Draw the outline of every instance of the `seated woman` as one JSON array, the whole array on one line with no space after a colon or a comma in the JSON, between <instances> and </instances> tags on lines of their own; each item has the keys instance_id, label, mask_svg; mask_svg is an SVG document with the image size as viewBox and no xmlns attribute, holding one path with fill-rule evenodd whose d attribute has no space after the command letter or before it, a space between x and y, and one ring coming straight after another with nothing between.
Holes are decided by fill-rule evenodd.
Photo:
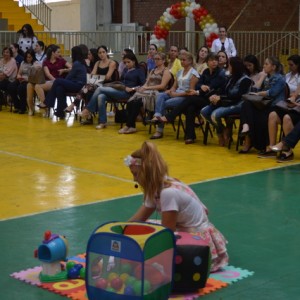
<instances>
[{"instance_id":1,"label":"seated woman","mask_svg":"<svg viewBox=\"0 0 300 300\"><path fill-rule=\"evenodd\" d=\"M46 97L45 102L48 108L53 108L57 98L57 108L54 114L56 116L63 119L66 116L64 111L67 105L66 98L66 93L75 93L79 91L83 87L86 82L87 75L87 70L82 50L79 46L76 46L71 49L72 65L72 69L65 78L59 78L55 79L50 91L49 92Z\"/></svg>"},{"instance_id":2,"label":"seated woman","mask_svg":"<svg viewBox=\"0 0 300 300\"><path fill-rule=\"evenodd\" d=\"M46 59L45 45L43 41L37 41L36 45L34 49L35 55L36 60L42 65L44 60Z\"/></svg>"},{"instance_id":3,"label":"seated woman","mask_svg":"<svg viewBox=\"0 0 300 300\"><path fill-rule=\"evenodd\" d=\"M99 49L94 48L90 48L88 52L87 67L87 71L89 75L93 70L95 65L99 60L98 52L97 50Z\"/></svg>"},{"instance_id":4,"label":"seated woman","mask_svg":"<svg viewBox=\"0 0 300 300\"><path fill-rule=\"evenodd\" d=\"M54 80L57 78L64 78L66 73L68 73L72 66L71 64L67 62L62 56L61 58L60 47L56 45L50 45L47 49L46 54L46 58L43 62L43 68L46 80L46 82L42 84L36 84L28 83L27 88L27 102L29 107L33 107L34 103L33 97L35 92L37 96L40 103L39 103L38 107L42 109L46 109L48 107L44 104L45 98L45 93L51 90Z\"/></svg>"},{"instance_id":5,"label":"seated woman","mask_svg":"<svg viewBox=\"0 0 300 300\"><path fill-rule=\"evenodd\" d=\"M277 104L270 113L268 119L269 144L266 148L265 153L260 155L261 158L267 157L277 157L276 152L272 150L272 146L275 145L278 131L278 125L282 124L283 131L284 135L288 135L292 131L294 127L300 120L300 100L299 96L300 90L300 83L296 91L292 92L289 98L278 102ZM286 156L281 154L281 161L284 161L284 159L289 160L292 153L288 153L291 155Z\"/></svg>"},{"instance_id":6,"label":"seated woman","mask_svg":"<svg viewBox=\"0 0 300 300\"><path fill-rule=\"evenodd\" d=\"M168 168L166 163L153 143L144 142L141 148L135 151L125 159L125 164L129 167L134 179L142 188L144 195L144 202L128 221L145 222L155 211L161 214L161 224L173 231L180 231L193 233L200 232L209 242L212 260L211 271L215 271L227 265L229 259L226 248L227 241L221 233L210 222L208 218L208 210L191 188L178 180L168 176Z\"/></svg>"},{"instance_id":7,"label":"seated woman","mask_svg":"<svg viewBox=\"0 0 300 300\"><path fill-rule=\"evenodd\" d=\"M191 144L195 142L196 135L195 132L195 118L199 113L202 108L209 104L209 94L214 93L223 87L226 81L225 73L223 69L219 68L218 63L218 56L213 53L209 53L208 58L208 68L204 70L196 86L195 90L191 90L186 94L190 95L170 112L164 116L160 118L159 122L174 122L175 119L179 114L184 113L186 114L186 120L185 143L187 144Z\"/></svg>"},{"instance_id":8,"label":"seated woman","mask_svg":"<svg viewBox=\"0 0 300 300\"><path fill-rule=\"evenodd\" d=\"M253 86L255 87L258 82L259 82L261 77L264 76L264 72L262 72L259 61L255 55L249 54L250 55L246 55L243 60L246 70L246 75L248 75L253 82Z\"/></svg>"},{"instance_id":9,"label":"seated woman","mask_svg":"<svg viewBox=\"0 0 300 300\"><path fill-rule=\"evenodd\" d=\"M284 131L285 135L282 139L282 141L277 144L273 146L270 146L270 149L275 152L280 152L280 154L278 158L277 157L277 162L285 162L290 161L294 159L294 155L292 150L297 144L300 139L300 121L298 121L298 122L289 133L286 133L284 128ZM285 129L286 125L289 127L289 124L285 124L286 120L287 119L283 119L283 126ZM296 104L300 107L300 103Z\"/></svg>"},{"instance_id":10,"label":"seated woman","mask_svg":"<svg viewBox=\"0 0 300 300\"><path fill-rule=\"evenodd\" d=\"M217 53L218 57L218 61L219 67L225 70L226 74L228 73L226 72L228 69L229 64L229 60L227 55L225 51L220 51Z\"/></svg>"},{"instance_id":11,"label":"seated woman","mask_svg":"<svg viewBox=\"0 0 300 300\"><path fill-rule=\"evenodd\" d=\"M236 56L229 59L229 67L228 69L231 75L224 89L219 94L215 94L209 97L210 104L201 110L201 114L204 118L210 122L216 127L216 131L219 139L219 145L222 146L227 145L231 136L230 131L229 133L228 128L223 125L222 120L226 116L234 114L239 114L241 110L242 102L242 95L248 93L252 84L252 80L245 74L245 70L243 62L241 58Z\"/></svg>"},{"instance_id":12,"label":"seated woman","mask_svg":"<svg viewBox=\"0 0 300 300\"><path fill-rule=\"evenodd\" d=\"M91 76L96 75L100 75L104 76L104 82L110 82L115 69L118 67L115 61L109 58L107 46L102 45L98 47L97 51L99 59L95 64L91 73ZM97 103L97 99L100 92L100 87L97 88L95 84L94 87L90 89L85 86L76 97L75 101L69 106L65 109L65 112L71 113L76 105L77 107L83 97L87 104L90 101ZM82 122L83 125L92 124L92 119L89 119ZM85 92L86 89L86 94Z\"/></svg>"},{"instance_id":13,"label":"seated woman","mask_svg":"<svg viewBox=\"0 0 300 300\"><path fill-rule=\"evenodd\" d=\"M144 104L145 109L150 109L148 110L153 111L155 100L158 91L164 91L168 84L171 79L171 74L165 66L165 54L158 52L154 57L156 67L149 73L145 84L141 87L137 89L136 93L128 100L126 108L127 114L127 121L125 126L119 130L119 134L127 134L136 132L136 124L135 122L137 117L140 112L141 108Z\"/></svg>"},{"instance_id":14,"label":"seated woman","mask_svg":"<svg viewBox=\"0 0 300 300\"><path fill-rule=\"evenodd\" d=\"M133 53L133 50L128 48L124 48L121 54L121 62L120 60L118 68L119 76L120 77L121 77L123 72L126 67L123 61L123 59L126 54Z\"/></svg>"},{"instance_id":15,"label":"seated woman","mask_svg":"<svg viewBox=\"0 0 300 300\"><path fill-rule=\"evenodd\" d=\"M10 47L4 47L2 51L2 57L0 60L0 91L4 91L6 92L10 83L15 81L17 75L18 69L16 61L13 57L13 53Z\"/></svg>"},{"instance_id":16,"label":"seated woman","mask_svg":"<svg viewBox=\"0 0 300 300\"><path fill-rule=\"evenodd\" d=\"M179 53L179 49L177 46L173 45L171 45L169 49L168 59L167 66L170 72L173 74L173 75L175 79L178 72L178 71L182 69L182 67L179 57L178 59Z\"/></svg>"},{"instance_id":17,"label":"seated woman","mask_svg":"<svg viewBox=\"0 0 300 300\"><path fill-rule=\"evenodd\" d=\"M208 68L207 61L208 55L210 51L208 47L207 46L203 46L198 50L197 54L196 65L196 69L201 76L203 72L203 71Z\"/></svg>"},{"instance_id":18,"label":"seated woman","mask_svg":"<svg viewBox=\"0 0 300 300\"><path fill-rule=\"evenodd\" d=\"M10 46L11 51L12 49L13 56L16 61L18 68L20 67L21 63L24 59L24 53L20 48L19 44L15 43L12 43Z\"/></svg>"},{"instance_id":19,"label":"seated woman","mask_svg":"<svg viewBox=\"0 0 300 300\"><path fill-rule=\"evenodd\" d=\"M27 109L27 88L29 72L30 68L34 65L38 64L35 57L35 53L33 49L30 49L25 52L24 59L21 64L15 81L9 84L8 89L9 94L11 95L15 110L14 109L14 113L24 114ZM34 111L30 106L28 114L31 116L34 114Z\"/></svg>"},{"instance_id":20,"label":"seated woman","mask_svg":"<svg viewBox=\"0 0 300 300\"><path fill-rule=\"evenodd\" d=\"M252 146L253 147L260 151L259 155L263 155L268 144L268 118L269 114L273 109L275 107L276 103L285 98L285 82L284 78L280 72L281 70L281 64L277 57L267 57L264 63L264 67L265 77L262 77L260 81L257 85L259 88L257 94L264 97L268 97L272 100L271 104L263 109L258 109L251 101L243 101L241 112L241 120L242 130L240 135L245 138L243 148L238 153L243 154L248 153Z\"/></svg>"},{"instance_id":21,"label":"seated woman","mask_svg":"<svg viewBox=\"0 0 300 300\"><path fill-rule=\"evenodd\" d=\"M151 121L154 123L161 120L160 119L165 113L166 108L173 108L177 106L184 101L190 90L194 90L199 77L198 72L194 68L194 59L192 54L188 52L181 54L180 58L181 64L183 68L178 72L173 85L168 91L162 92L158 94L156 100L154 117ZM161 123L157 126L155 134L151 136L151 139L159 139L163 137L164 124Z\"/></svg>"},{"instance_id":22,"label":"seated woman","mask_svg":"<svg viewBox=\"0 0 300 300\"><path fill-rule=\"evenodd\" d=\"M129 53L124 56L123 60L126 66L121 77L122 89L117 89L112 87L106 86L99 87L95 92L93 96L90 101L81 114L82 117L89 118L91 114L98 110L98 124L95 129L102 129L106 128L107 124L106 102L109 100L128 99L130 98L137 88L145 83L145 73L143 69L139 67L138 61L136 57L133 53ZM97 95L95 96L96 91Z\"/></svg>"}]
</instances>

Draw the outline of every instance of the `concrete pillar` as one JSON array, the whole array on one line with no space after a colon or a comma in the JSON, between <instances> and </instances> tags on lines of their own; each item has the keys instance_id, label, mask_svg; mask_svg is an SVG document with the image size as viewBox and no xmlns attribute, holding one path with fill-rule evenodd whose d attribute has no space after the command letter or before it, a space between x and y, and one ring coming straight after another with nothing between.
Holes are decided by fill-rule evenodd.
<instances>
[{"instance_id":1,"label":"concrete pillar","mask_svg":"<svg viewBox=\"0 0 300 300\"><path fill-rule=\"evenodd\" d=\"M131 20L129 19L131 18L130 13L130 0L122 0L122 22L123 24L127 24L130 23Z\"/></svg>"}]
</instances>

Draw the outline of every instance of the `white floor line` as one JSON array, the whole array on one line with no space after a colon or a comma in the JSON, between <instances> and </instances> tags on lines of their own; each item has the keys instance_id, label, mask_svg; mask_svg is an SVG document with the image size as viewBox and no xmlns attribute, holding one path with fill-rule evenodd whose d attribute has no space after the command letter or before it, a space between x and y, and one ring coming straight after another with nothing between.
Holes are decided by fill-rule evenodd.
<instances>
[{"instance_id":1,"label":"white floor line","mask_svg":"<svg viewBox=\"0 0 300 300\"><path fill-rule=\"evenodd\" d=\"M115 176L100 172L88 170L86 169L75 167L72 166L46 160L36 158L32 157L5 151L0 150L0 154L3 154L20 158L47 164L62 167L69 168L73 170L85 173L94 174L92 175L97 175L125 182L130 183L134 183L134 181L125 179L120 177Z\"/></svg>"}]
</instances>

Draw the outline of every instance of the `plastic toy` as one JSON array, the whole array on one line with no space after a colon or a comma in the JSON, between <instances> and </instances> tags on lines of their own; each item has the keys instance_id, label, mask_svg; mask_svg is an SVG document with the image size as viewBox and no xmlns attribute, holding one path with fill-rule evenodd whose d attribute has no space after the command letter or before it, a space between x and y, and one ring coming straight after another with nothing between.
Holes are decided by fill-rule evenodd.
<instances>
[{"instance_id":1,"label":"plastic toy","mask_svg":"<svg viewBox=\"0 0 300 300\"><path fill-rule=\"evenodd\" d=\"M86 267L86 289L89 300L101 299L110 300L138 300L142 299L151 300L156 299L167 300L170 294L173 276L175 238L172 231L160 225L147 223L129 222L114 222L103 224L95 230L90 238L87 246Z\"/></svg>"},{"instance_id":2,"label":"plastic toy","mask_svg":"<svg viewBox=\"0 0 300 300\"><path fill-rule=\"evenodd\" d=\"M44 234L44 239L41 244L35 252L35 256L41 261L42 265L42 270L39 276L41 282L52 282L64 280L68 279L68 271L64 270L61 264L61 261L65 261L67 256L68 250L68 243L65 237L57 234L52 234L51 231L46 231Z\"/></svg>"}]
</instances>

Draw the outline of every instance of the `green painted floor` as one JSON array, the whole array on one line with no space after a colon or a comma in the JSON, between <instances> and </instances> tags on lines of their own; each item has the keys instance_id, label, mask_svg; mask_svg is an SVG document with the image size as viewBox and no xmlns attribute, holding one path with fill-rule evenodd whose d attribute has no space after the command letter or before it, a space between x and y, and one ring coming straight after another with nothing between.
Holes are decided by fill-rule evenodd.
<instances>
[{"instance_id":1,"label":"green painted floor","mask_svg":"<svg viewBox=\"0 0 300 300\"><path fill-rule=\"evenodd\" d=\"M300 165L294 165L272 170L256 172L251 174L209 181L193 185L194 190L208 207L210 219L222 232L229 241L228 248L230 259L230 265L254 271L254 275L204 297L206 300L221 299L261 300L270 299L275 300L300 299L300 237L299 233L300 223L299 183ZM45 230L49 229L56 233L66 235L70 245L70 255L74 255L84 252L90 234L98 226L107 221L116 220L125 221L141 203L141 196L136 196L59 210L0 222L1 244L2 255L0 263L2 271L0 278L1 295L0 299L11 300L35 300L64 299L59 296L9 277L11 273L39 265L39 261L33 258L33 251L40 244Z\"/></svg>"}]
</instances>

